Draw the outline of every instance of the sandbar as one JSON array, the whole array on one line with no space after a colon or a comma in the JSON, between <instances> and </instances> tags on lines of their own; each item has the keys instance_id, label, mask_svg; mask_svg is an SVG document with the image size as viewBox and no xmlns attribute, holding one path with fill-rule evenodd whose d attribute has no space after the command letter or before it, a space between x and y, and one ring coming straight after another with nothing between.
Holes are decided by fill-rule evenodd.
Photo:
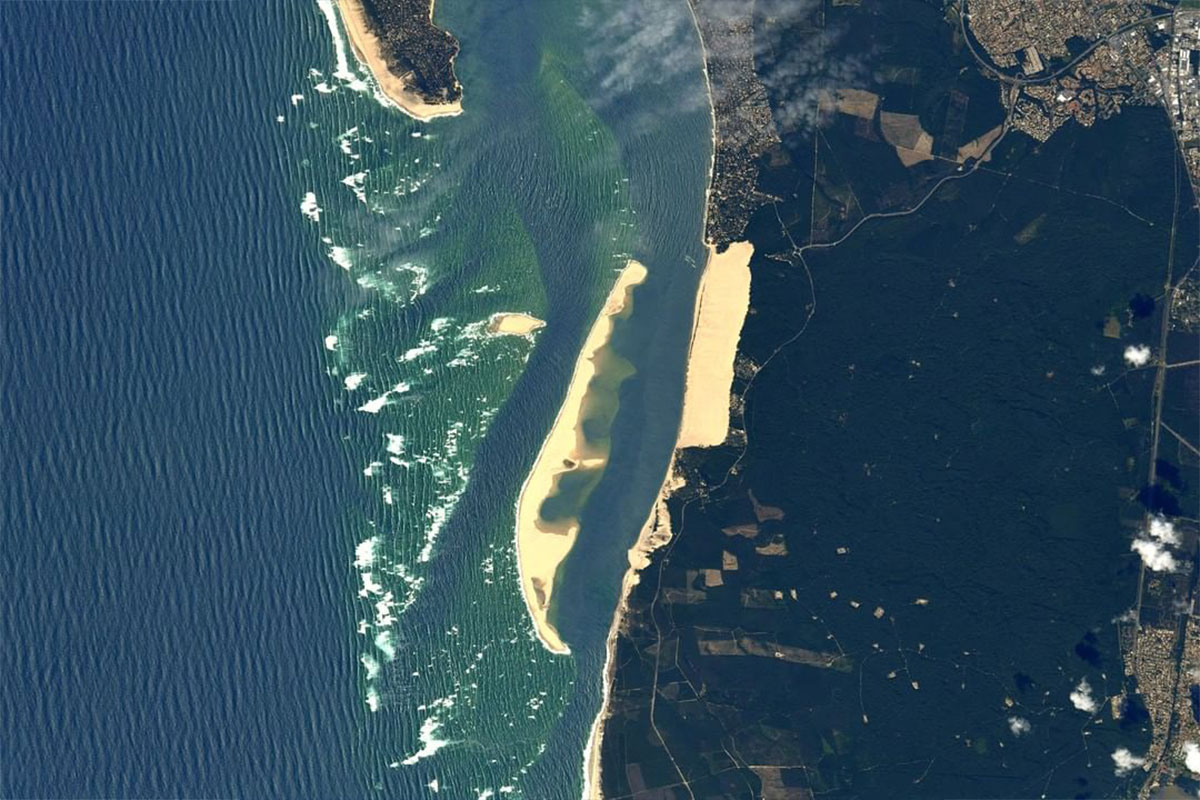
<instances>
[{"instance_id":1,"label":"sandbar","mask_svg":"<svg viewBox=\"0 0 1200 800\"><path fill-rule=\"evenodd\" d=\"M616 319L628 305L632 288L646 280L647 272L643 265L631 259L621 272L582 347L560 409L518 497L516 509L516 550L522 596L534 624L534 630L545 647L555 654L566 654L570 651L548 619L555 575L573 545L579 529L578 519L546 521L541 515L543 504L557 493L564 477L574 473L595 472L604 468L608 458L607 448L590 444L582 431L588 406L596 389L590 386L602 368Z\"/></svg>"},{"instance_id":2,"label":"sandbar","mask_svg":"<svg viewBox=\"0 0 1200 800\"><path fill-rule=\"evenodd\" d=\"M720 254L714 245L709 245L709 256L698 288L688 355L683 407L675 452L687 447L709 447L721 445L728 436L735 357L742 327L749 309L751 242L735 242ZM628 551L629 568L623 578L620 599L608 634L602 706L593 724L585 751L584 778L584 800L600 800L602 793L600 759L604 722L609 712L609 697L615 663L616 641L620 625L626 614L631 591L640 581L640 572L650 564L651 554L670 540L672 533L667 500L685 484L676 470L673 455L654 505L634 544Z\"/></svg>"},{"instance_id":3,"label":"sandbar","mask_svg":"<svg viewBox=\"0 0 1200 800\"><path fill-rule=\"evenodd\" d=\"M403 112L420 121L427 122L439 117L460 115L463 111L461 100L434 104L427 101L411 88L406 75L398 75L391 70L384 55L382 44L376 35L369 30L365 13L359 0L336 0L353 51L358 59L373 75L383 96ZM429 9L432 15L432 1Z\"/></svg>"},{"instance_id":4,"label":"sandbar","mask_svg":"<svg viewBox=\"0 0 1200 800\"><path fill-rule=\"evenodd\" d=\"M527 335L545 326L546 322L523 312L500 312L491 316L487 330L489 334L502 335Z\"/></svg>"}]
</instances>

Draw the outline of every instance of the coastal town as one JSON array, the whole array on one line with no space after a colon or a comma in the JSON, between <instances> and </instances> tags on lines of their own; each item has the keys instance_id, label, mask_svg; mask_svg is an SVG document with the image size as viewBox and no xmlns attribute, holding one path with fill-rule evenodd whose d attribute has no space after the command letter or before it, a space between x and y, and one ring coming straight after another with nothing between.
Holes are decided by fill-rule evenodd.
<instances>
[{"instance_id":1,"label":"coastal town","mask_svg":"<svg viewBox=\"0 0 1200 800\"><path fill-rule=\"evenodd\" d=\"M1087 127L1118 114L1125 105L1163 105L1171 119L1183 157L1194 182L1200 177L1200 9L1191 4L1144 3L1050 2L1037 4L1036 12L1017 0L975 0L967 5L963 20L964 39L1003 89L1013 107L1012 127L1044 142L1069 119Z\"/></svg>"}]
</instances>

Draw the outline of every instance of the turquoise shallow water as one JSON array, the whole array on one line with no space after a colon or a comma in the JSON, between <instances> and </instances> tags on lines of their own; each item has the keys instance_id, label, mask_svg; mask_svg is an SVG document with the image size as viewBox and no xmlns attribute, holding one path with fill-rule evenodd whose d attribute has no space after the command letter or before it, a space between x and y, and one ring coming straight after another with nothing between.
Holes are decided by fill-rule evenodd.
<instances>
[{"instance_id":1,"label":"turquoise shallow water","mask_svg":"<svg viewBox=\"0 0 1200 800\"><path fill-rule=\"evenodd\" d=\"M600 702L603 649L625 557L664 468L677 416L686 332L696 280L710 137L697 42L684 3L438 1L438 19L461 39L467 114L424 125L377 103L322 4L2 4L6 60L5 107L22 111L3 132L6 226L4 252L6 429L4 547L6 661L2 713L14 734L4 745L3 796L453 797L578 797L585 739ZM617 345L640 371L624 385L610 472L592 498L560 618L575 655L554 658L535 641L517 589L512 543L515 495L555 414L583 337L618 269L635 256L651 269ZM487 338L483 324L494 311L529 311L549 324L532 338ZM30 31L55 32L56 48L44 48Z\"/></svg>"},{"instance_id":2,"label":"turquoise shallow water","mask_svg":"<svg viewBox=\"0 0 1200 800\"><path fill-rule=\"evenodd\" d=\"M677 422L683 360L701 250L701 217L711 138L698 45L685 4L671 10L625 3L523 3L484 8L451 2L438 5L438 20L462 39L459 74L466 88L465 115L421 125L385 108L338 66L341 37L330 38L330 64L317 63L287 125L305 124L301 195L315 197L310 237L340 274L341 305L326 339L329 373L354 428L344 443L361 476L362 500L346 508L347 525L356 532L356 642L363 702L393 746L370 765L382 790L418 795L567 797L580 795L583 746L600 701L603 647L626 557L664 468ZM518 591L512 535L516 494L561 401L579 347L616 273L633 256L646 263L652 276L635 296L635 316L620 329L616 346L640 372L623 388L610 477L592 498L558 614L574 655L554 658L535 640ZM483 330L490 313L521 310L547 320L547 327L530 338L490 338Z\"/></svg>"}]
</instances>

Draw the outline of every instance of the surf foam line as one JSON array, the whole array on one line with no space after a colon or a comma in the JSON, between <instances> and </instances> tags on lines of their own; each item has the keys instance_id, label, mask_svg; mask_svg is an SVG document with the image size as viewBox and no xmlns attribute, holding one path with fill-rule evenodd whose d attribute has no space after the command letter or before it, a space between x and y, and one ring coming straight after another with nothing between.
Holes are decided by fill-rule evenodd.
<instances>
[{"instance_id":1,"label":"surf foam line","mask_svg":"<svg viewBox=\"0 0 1200 800\"><path fill-rule=\"evenodd\" d=\"M318 5L327 22L335 50L336 69L333 76L347 83L353 89L357 91L363 91L367 88L364 81L355 74L350 68L347 53L347 44L338 23L337 13L331 0L317 0Z\"/></svg>"}]
</instances>

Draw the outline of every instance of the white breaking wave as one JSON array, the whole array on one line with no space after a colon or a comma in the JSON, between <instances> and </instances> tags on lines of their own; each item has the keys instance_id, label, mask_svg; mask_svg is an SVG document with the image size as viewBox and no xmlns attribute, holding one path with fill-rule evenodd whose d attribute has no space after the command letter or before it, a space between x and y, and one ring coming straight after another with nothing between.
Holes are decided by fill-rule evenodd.
<instances>
[{"instance_id":1,"label":"white breaking wave","mask_svg":"<svg viewBox=\"0 0 1200 800\"><path fill-rule=\"evenodd\" d=\"M319 222L322 210L318 204L315 192L309 191L305 195L300 205L301 212L313 222Z\"/></svg>"},{"instance_id":2,"label":"white breaking wave","mask_svg":"<svg viewBox=\"0 0 1200 800\"><path fill-rule=\"evenodd\" d=\"M332 246L328 252L328 256L333 262L346 271L350 271L354 265L350 255L350 251L347 248L339 246Z\"/></svg>"},{"instance_id":3,"label":"white breaking wave","mask_svg":"<svg viewBox=\"0 0 1200 800\"><path fill-rule=\"evenodd\" d=\"M408 362L416 359L424 355L436 352L438 349L435 344L427 340L423 340L415 347L409 349L398 359L402 362Z\"/></svg>"},{"instance_id":4,"label":"white breaking wave","mask_svg":"<svg viewBox=\"0 0 1200 800\"><path fill-rule=\"evenodd\" d=\"M380 664L374 657L367 653L363 653L360 657L360 661L366 670L367 674L367 680L374 680L378 675L380 671Z\"/></svg>"},{"instance_id":5,"label":"white breaking wave","mask_svg":"<svg viewBox=\"0 0 1200 800\"><path fill-rule=\"evenodd\" d=\"M367 204L365 189L365 181L367 174L366 170L343 177L341 182L352 190L358 200L364 204Z\"/></svg>"},{"instance_id":6,"label":"white breaking wave","mask_svg":"<svg viewBox=\"0 0 1200 800\"><path fill-rule=\"evenodd\" d=\"M419 736L422 747L414 754L404 759L401 763L406 766L414 765L423 759L432 756L439 750L452 743L447 740L438 739L436 735L441 726L441 722L436 715L432 715L423 722L420 729Z\"/></svg>"},{"instance_id":7,"label":"white breaking wave","mask_svg":"<svg viewBox=\"0 0 1200 800\"><path fill-rule=\"evenodd\" d=\"M410 391L411 387L407 382L401 381L392 388L385 392L381 395L368 401L356 409L367 413L376 414L388 404L392 395L404 394Z\"/></svg>"},{"instance_id":8,"label":"white breaking wave","mask_svg":"<svg viewBox=\"0 0 1200 800\"><path fill-rule=\"evenodd\" d=\"M361 569L370 567L375 563L376 557L376 548L379 543L379 536L372 536L362 541L356 546L355 555L354 566Z\"/></svg>"},{"instance_id":9,"label":"white breaking wave","mask_svg":"<svg viewBox=\"0 0 1200 800\"><path fill-rule=\"evenodd\" d=\"M355 409L367 413L376 414L388 404L390 392L385 392L384 394L370 400Z\"/></svg>"},{"instance_id":10,"label":"white breaking wave","mask_svg":"<svg viewBox=\"0 0 1200 800\"><path fill-rule=\"evenodd\" d=\"M339 28L336 11L331 0L318 0L318 5L327 22L334 46L336 66L333 76L345 82L353 89L357 91L363 91L368 87L350 68L347 52L346 42Z\"/></svg>"}]
</instances>

